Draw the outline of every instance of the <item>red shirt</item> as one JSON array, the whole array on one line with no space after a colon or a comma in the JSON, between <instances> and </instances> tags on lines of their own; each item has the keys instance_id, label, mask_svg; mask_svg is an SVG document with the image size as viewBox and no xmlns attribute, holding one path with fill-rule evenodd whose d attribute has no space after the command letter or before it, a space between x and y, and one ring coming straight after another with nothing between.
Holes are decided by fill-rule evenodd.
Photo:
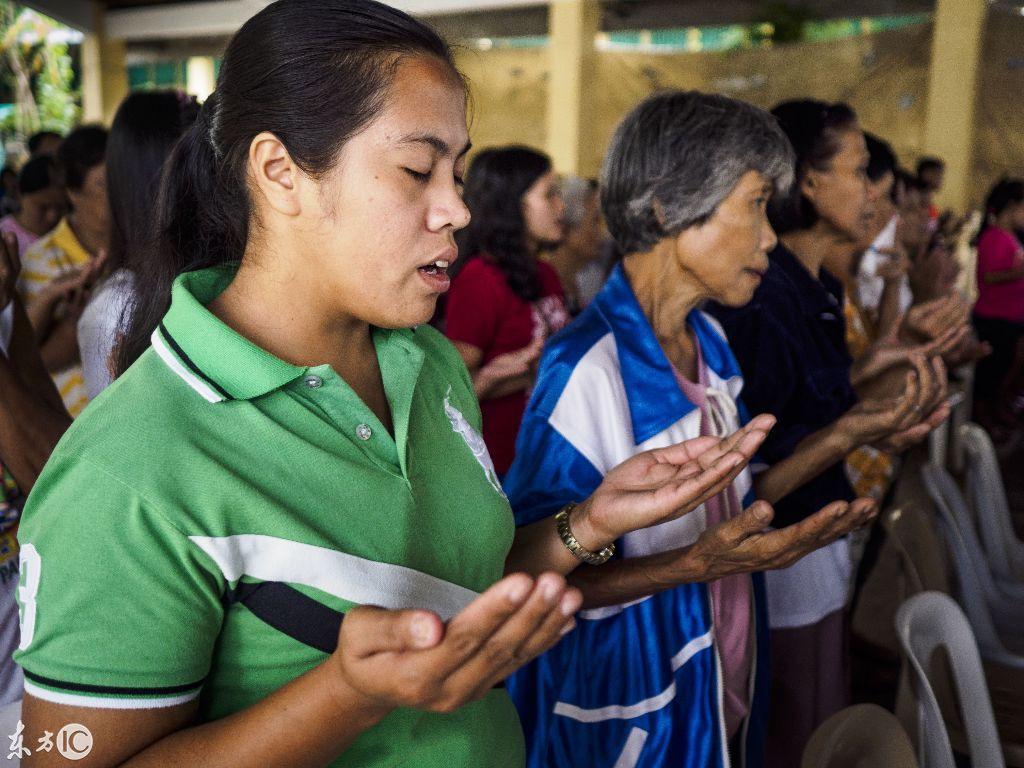
<instances>
[{"instance_id":1,"label":"red shirt","mask_svg":"<svg viewBox=\"0 0 1024 768\"><path fill-rule=\"evenodd\" d=\"M561 329L570 319L564 305L564 295L557 273L550 265L539 261L538 270L541 286L541 298L532 303L522 300L509 287L501 269L483 256L469 261L453 281L447 297L445 317L445 332L450 339L477 347L483 352L482 365L501 355L527 347L538 335L546 337ZM528 391L524 390L501 397L484 399L481 403L484 440L499 476L503 476L510 468L514 455L515 443L528 398Z\"/></svg>"},{"instance_id":2,"label":"red shirt","mask_svg":"<svg viewBox=\"0 0 1024 768\"><path fill-rule=\"evenodd\" d=\"M1024 278L997 284L989 284L984 281L984 276L990 272L1010 270L1024 262L1024 249L1019 241L1009 232L994 226L988 228L982 235L978 242L978 260L977 265L978 299L973 311L981 317L1002 319L1017 322L1024 322Z\"/></svg>"}]
</instances>

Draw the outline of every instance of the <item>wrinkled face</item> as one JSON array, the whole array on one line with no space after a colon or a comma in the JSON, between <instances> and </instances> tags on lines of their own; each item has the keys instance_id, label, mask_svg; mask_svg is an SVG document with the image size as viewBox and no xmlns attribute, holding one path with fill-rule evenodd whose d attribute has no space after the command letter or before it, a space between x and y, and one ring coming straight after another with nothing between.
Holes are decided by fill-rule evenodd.
<instances>
[{"instance_id":1,"label":"wrinkled face","mask_svg":"<svg viewBox=\"0 0 1024 768\"><path fill-rule=\"evenodd\" d=\"M30 231L38 235L44 234L52 229L58 224L66 209L66 200L64 192L59 186L52 186L45 189L22 195L20 217Z\"/></svg>"},{"instance_id":2,"label":"wrinkled face","mask_svg":"<svg viewBox=\"0 0 1024 768\"><path fill-rule=\"evenodd\" d=\"M469 142L466 120L466 92L446 66L430 58L406 59L398 68L384 109L371 123L342 147L336 166L318 184L319 198L308 205L315 212L296 230L308 259L302 269L315 278L315 299L328 316L346 315L384 328L411 327L428 321L433 315L438 297L450 287L446 269L457 257L454 233L468 224L471 215L462 200L462 182Z\"/></svg>"},{"instance_id":3,"label":"wrinkled face","mask_svg":"<svg viewBox=\"0 0 1024 768\"><path fill-rule=\"evenodd\" d=\"M106 173L105 163L101 163L86 172L81 189L74 190L69 188L66 194L73 207L76 220L80 222L89 222L89 227L95 227L104 231L109 231L109 210L107 194Z\"/></svg>"},{"instance_id":4,"label":"wrinkled face","mask_svg":"<svg viewBox=\"0 0 1024 768\"><path fill-rule=\"evenodd\" d=\"M703 298L713 300L725 305L737 307L749 302L768 268L767 253L775 247L778 239L767 217L767 204L773 190L771 180L756 171L747 171L706 222L685 229L676 238L675 259L685 282L698 285Z\"/></svg>"},{"instance_id":5,"label":"wrinkled face","mask_svg":"<svg viewBox=\"0 0 1024 768\"><path fill-rule=\"evenodd\" d=\"M859 127L839 133L839 150L830 161L828 170L812 169L808 171L802 186L803 193L812 203L820 219L831 227L833 231L851 242L860 242L865 238L870 228L876 191L871 185L867 175L867 168L869 157L863 135Z\"/></svg>"},{"instance_id":6,"label":"wrinkled face","mask_svg":"<svg viewBox=\"0 0 1024 768\"><path fill-rule=\"evenodd\" d=\"M588 198L586 202L582 219L566 232L565 243L575 254L589 262L599 257L603 230L602 219L600 209L599 193L595 190Z\"/></svg>"},{"instance_id":7,"label":"wrinkled face","mask_svg":"<svg viewBox=\"0 0 1024 768\"><path fill-rule=\"evenodd\" d=\"M558 179L554 171L548 171L534 182L522 198L522 214L525 225L527 242L534 247L555 244L561 241L564 235L564 204Z\"/></svg>"}]
</instances>

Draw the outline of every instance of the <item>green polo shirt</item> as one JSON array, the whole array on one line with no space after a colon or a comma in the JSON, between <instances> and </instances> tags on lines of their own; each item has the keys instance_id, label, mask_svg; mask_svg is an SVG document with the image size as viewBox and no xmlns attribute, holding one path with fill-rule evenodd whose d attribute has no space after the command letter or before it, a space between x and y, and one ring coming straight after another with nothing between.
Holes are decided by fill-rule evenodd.
<instances>
[{"instance_id":1,"label":"green polo shirt","mask_svg":"<svg viewBox=\"0 0 1024 768\"><path fill-rule=\"evenodd\" d=\"M343 612L357 604L431 609L447 620L501 576L514 529L512 515L480 437L480 413L467 372L454 348L433 328L374 330L374 341L394 425L394 438L330 366L296 367L270 355L226 326L204 307L230 283L234 269L218 268L185 274L174 284L171 306L146 353L76 419L56 449L30 496L21 525L22 561L19 595L23 641L15 659L24 667L27 693L57 703L116 708L168 706L199 697L202 719L214 720L249 706L315 666L334 649ZM448 716L400 709L360 737L334 766L522 766L524 757L519 720L504 690L500 689Z\"/></svg>"}]
</instances>

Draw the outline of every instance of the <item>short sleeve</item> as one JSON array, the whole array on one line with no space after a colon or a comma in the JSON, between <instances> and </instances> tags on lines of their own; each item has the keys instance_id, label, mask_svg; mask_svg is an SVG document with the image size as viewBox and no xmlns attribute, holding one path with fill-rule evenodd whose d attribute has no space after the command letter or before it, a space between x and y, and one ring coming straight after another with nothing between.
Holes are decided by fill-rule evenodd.
<instances>
[{"instance_id":1,"label":"short sleeve","mask_svg":"<svg viewBox=\"0 0 1024 768\"><path fill-rule=\"evenodd\" d=\"M485 355L494 342L498 332L502 302L494 276L479 265L471 261L453 281L447 299L445 315L445 333L450 340L469 344L483 350Z\"/></svg>"},{"instance_id":2,"label":"short sleeve","mask_svg":"<svg viewBox=\"0 0 1024 768\"><path fill-rule=\"evenodd\" d=\"M118 285L107 282L86 307L79 320L77 330L83 376L90 401L111 383L112 379L109 362L121 329L120 322L125 309L130 299L129 293Z\"/></svg>"},{"instance_id":3,"label":"short sleeve","mask_svg":"<svg viewBox=\"0 0 1024 768\"><path fill-rule=\"evenodd\" d=\"M47 466L31 496L20 526L21 557L18 596L22 640L14 659L24 668L27 694L55 703L104 708L152 708L183 703L197 697L211 666L212 652L222 624L221 596L224 586L217 567L150 502L100 468L78 457L69 457Z\"/></svg>"},{"instance_id":4,"label":"short sleeve","mask_svg":"<svg viewBox=\"0 0 1024 768\"><path fill-rule=\"evenodd\" d=\"M1012 269L1017 261L1020 247L1012 238L997 230L992 229L979 241L978 250L978 269L981 274Z\"/></svg>"}]
</instances>

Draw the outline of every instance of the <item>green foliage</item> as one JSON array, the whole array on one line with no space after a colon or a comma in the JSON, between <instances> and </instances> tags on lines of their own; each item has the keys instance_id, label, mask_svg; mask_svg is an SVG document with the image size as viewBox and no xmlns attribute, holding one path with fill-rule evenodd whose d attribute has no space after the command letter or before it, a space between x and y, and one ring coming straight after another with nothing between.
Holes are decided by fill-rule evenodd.
<instances>
[{"instance_id":1,"label":"green foliage","mask_svg":"<svg viewBox=\"0 0 1024 768\"><path fill-rule=\"evenodd\" d=\"M8 136L23 140L38 130L53 130L65 134L76 124L80 116L80 94L73 87L74 77L73 66L67 43L52 40L52 33L63 28L59 23L33 10L19 6L7 0L0 0L0 56L4 63L0 76L6 80L15 102L15 109L0 122L0 129Z\"/></svg>"}]
</instances>

